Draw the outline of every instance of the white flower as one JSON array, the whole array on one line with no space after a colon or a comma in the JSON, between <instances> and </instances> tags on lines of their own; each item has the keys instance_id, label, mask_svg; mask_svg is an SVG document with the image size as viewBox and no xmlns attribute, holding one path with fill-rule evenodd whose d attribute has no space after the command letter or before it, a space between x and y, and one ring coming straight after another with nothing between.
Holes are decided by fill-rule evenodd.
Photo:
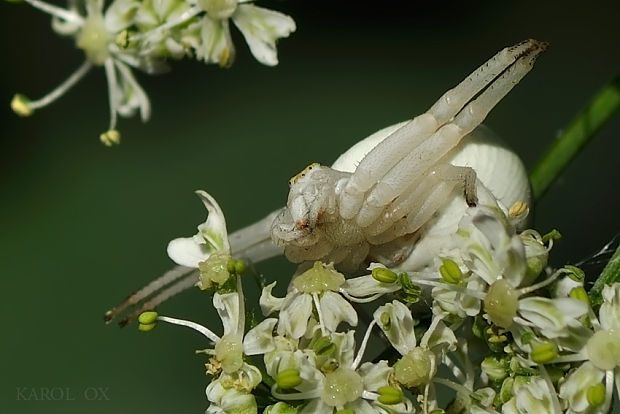
<instances>
[{"instance_id":1,"label":"white flower","mask_svg":"<svg viewBox=\"0 0 620 414\"><path fill-rule=\"evenodd\" d=\"M374 325L374 321L369 327L356 357L355 348L354 332L334 333L327 337L320 337L314 344L321 343L330 352L323 352L311 350L289 352L273 351L277 356L265 355L267 372L277 381L272 388L272 395L282 401L295 401L304 400L308 403L301 409L300 414L330 414L340 410L353 410L357 413L408 413L414 411L411 402L404 398L400 389L390 385L389 379L392 374L392 369L385 360L375 364L367 362L360 365L370 332Z\"/></svg>"},{"instance_id":2,"label":"white flower","mask_svg":"<svg viewBox=\"0 0 620 414\"><path fill-rule=\"evenodd\" d=\"M561 410L555 406L554 401L555 389L549 387L548 382L539 377L531 377L530 381L525 382L519 381L515 381L515 385L513 389L513 393L514 397L512 398L502 406L502 414L544 414L549 413L560 414Z\"/></svg>"},{"instance_id":3,"label":"white flower","mask_svg":"<svg viewBox=\"0 0 620 414\"><path fill-rule=\"evenodd\" d=\"M192 237L174 239L169 243L167 251L170 258L178 264L189 267L198 268L200 263L206 260L213 254L218 253L230 255L230 247L227 234L226 221L222 210L214 198L205 191L200 190L195 192L201 200L208 211L208 215L206 221L198 226L198 232Z\"/></svg>"},{"instance_id":4,"label":"white flower","mask_svg":"<svg viewBox=\"0 0 620 414\"><path fill-rule=\"evenodd\" d=\"M418 347L414 329L414 322L408 307L399 301L395 300L378 308L373 314L374 321L379 325L394 348L403 356L394 366L396 380L409 388L421 386L428 384L435 374L446 350L455 350L457 340L453 332L445 326L439 317L435 316L428 329L423 336Z\"/></svg>"},{"instance_id":5,"label":"white flower","mask_svg":"<svg viewBox=\"0 0 620 414\"><path fill-rule=\"evenodd\" d=\"M103 143L108 146L119 142L121 136L116 129L117 115L131 116L139 109L143 121L149 120L150 112L150 101L132 74L130 67L138 68L147 72L153 72L161 68L161 62L155 57L141 54L134 48L121 48L117 43L117 36L133 23L133 17L140 4L137 0L116 0L103 12L104 0L86 0L83 7L77 7L82 3L71 3L71 8L65 9L50 5L39 0L26 0L29 4L54 16L53 29L60 34L75 37L77 47L83 50L87 59L68 79L47 95L37 100L32 101L22 95L15 95L12 104L13 109L21 115L30 115L34 110L44 107L59 98L88 73L93 66L104 66L108 84L110 115L110 123L107 131L100 136Z\"/></svg>"},{"instance_id":6,"label":"white flower","mask_svg":"<svg viewBox=\"0 0 620 414\"><path fill-rule=\"evenodd\" d=\"M159 42L164 31L188 23L187 28L181 29L183 40L195 50L196 57L208 63L216 63L223 67L229 66L234 62L235 51L230 32L230 19L236 25L243 35L252 53L257 60L266 65L273 66L278 64L276 45L276 41L280 38L286 37L297 29L292 18L281 13L249 4L252 0L187 0L193 6L186 10L175 18L171 18L168 22L142 35L146 44Z\"/></svg>"},{"instance_id":7,"label":"white flower","mask_svg":"<svg viewBox=\"0 0 620 414\"><path fill-rule=\"evenodd\" d=\"M254 57L260 62L266 65L272 66L278 63L276 47L276 41L280 38L286 37L296 29L295 22L290 17L275 11L262 8L249 4L249 0L193 0L203 10L207 12L200 22L200 34L203 42L196 49L197 57L208 63L217 63L221 66L229 66L234 60L235 50L230 34L229 19L235 24L242 33Z\"/></svg>"},{"instance_id":8,"label":"white flower","mask_svg":"<svg viewBox=\"0 0 620 414\"><path fill-rule=\"evenodd\" d=\"M343 320L352 326L356 326L359 319L354 308L337 292L345 282L344 276L335 270L332 265L326 265L317 260L312 267L294 278L291 284L290 290L284 299L279 299L272 296L271 291L275 285L275 282L263 289L261 297L261 306L266 315L276 310L280 312L279 316L278 331L279 335L287 335L296 339L300 338L306 333L314 308L317 313L319 326L324 336L334 331Z\"/></svg>"}]
</instances>

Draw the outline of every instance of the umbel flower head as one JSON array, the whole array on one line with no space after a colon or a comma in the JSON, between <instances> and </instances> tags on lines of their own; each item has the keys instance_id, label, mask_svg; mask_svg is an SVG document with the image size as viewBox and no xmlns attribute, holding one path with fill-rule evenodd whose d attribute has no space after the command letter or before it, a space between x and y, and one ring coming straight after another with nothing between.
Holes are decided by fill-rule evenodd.
<instances>
[{"instance_id":1,"label":"umbel flower head","mask_svg":"<svg viewBox=\"0 0 620 414\"><path fill-rule=\"evenodd\" d=\"M248 269L232 257L224 215L215 199L204 191L197 192L209 213L194 236L172 240L168 250L170 257L186 269L199 269L198 286L213 295L212 305L223 323L222 336L194 322L161 316L149 311L139 316L140 330L149 331L160 321L186 326L201 332L208 340L206 371L211 377L205 392L210 403L206 413L271 414L411 414L415 413L534 414L607 414L620 384L620 282L602 290L603 303L597 311L591 307L578 269L571 265L555 271L545 270L552 237L529 230L519 233L502 209L481 205L469 208L452 237L457 241L438 254L436 269L397 273L379 263L370 264L370 274L349 278L329 264L318 261L302 264L290 279L285 297L273 295L277 283L261 283L262 291L258 303L248 303L242 288L242 274ZM440 399L437 386L453 390L448 403ZM249 310L261 308L262 320Z\"/></svg>"},{"instance_id":2,"label":"umbel flower head","mask_svg":"<svg viewBox=\"0 0 620 414\"><path fill-rule=\"evenodd\" d=\"M77 47L85 53L85 60L64 82L43 97L33 100L21 94L17 94L12 98L11 107L19 116L30 116L34 111L50 104L63 95L85 76L95 66L104 67L107 79L110 114L108 129L100 135L100 140L107 146L120 143L120 134L116 128L118 115L129 117L139 111L142 121L148 121L151 112L149 99L133 75L132 68L151 74L168 69L164 59L194 56L208 63L217 63L221 66L230 66L234 59L234 48L230 36L228 22L231 18L243 34L253 54L259 62L272 66L278 63L275 42L282 37L286 37L295 30L295 23L291 18L280 13L255 6L244 0L114 0L105 8L105 0L69 0L68 8L62 8L37 0L23 0L32 6L53 16L52 27L58 34L72 37Z\"/></svg>"}]
</instances>

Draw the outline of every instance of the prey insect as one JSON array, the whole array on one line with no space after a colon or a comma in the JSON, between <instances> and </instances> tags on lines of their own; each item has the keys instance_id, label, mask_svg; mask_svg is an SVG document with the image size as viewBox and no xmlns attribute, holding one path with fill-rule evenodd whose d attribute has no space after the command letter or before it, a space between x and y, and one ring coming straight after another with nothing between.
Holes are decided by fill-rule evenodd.
<instances>
[{"instance_id":1,"label":"prey insect","mask_svg":"<svg viewBox=\"0 0 620 414\"><path fill-rule=\"evenodd\" d=\"M230 247L234 256L256 262L283 253L292 262L319 260L330 262L343 271L355 272L365 268L373 260L388 266L413 271L429 266L441 248L446 247L467 207L480 203L496 205L514 214L526 216L530 196L527 176L519 158L504 146L490 130L481 124L491 110L531 69L538 55L546 49L546 44L535 40L527 40L500 51L456 86L443 94L428 111L408 121L383 129L359 142L346 152L330 167L312 164L289 181L290 189L286 206L261 220L230 235ZM125 321L197 283L197 256L177 261L179 265L131 296L122 304L105 314L108 321L129 307L141 303Z\"/></svg>"}]
</instances>

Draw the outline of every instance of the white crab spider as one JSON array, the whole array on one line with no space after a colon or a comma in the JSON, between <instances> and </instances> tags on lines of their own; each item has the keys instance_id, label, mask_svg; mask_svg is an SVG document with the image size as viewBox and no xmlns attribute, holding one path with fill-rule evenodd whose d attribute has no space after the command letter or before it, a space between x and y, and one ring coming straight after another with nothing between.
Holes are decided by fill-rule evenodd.
<instances>
[{"instance_id":1,"label":"white crab spider","mask_svg":"<svg viewBox=\"0 0 620 414\"><path fill-rule=\"evenodd\" d=\"M477 69L456 87L448 91L425 113L411 120L385 128L359 142L339 157L331 168L312 164L289 181L291 186L286 207L273 212L263 219L230 235L230 244L233 256L257 262L284 252L290 261L324 260L349 271L360 270L370 260L412 271L429 265L457 226L467 207L480 201L486 204L495 204L504 209L518 202L528 204L530 200L529 184L525 170L519 158L504 146L490 130L480 124L491 110L530 70L537 56L546 48L546 44L532 39L502 50ZM192 263L181 264L128 298L126 302L105 314L108 321L126 308L139 302L163 288L161 292L146 302L131 317L164 301L171 296L195 284L198 271L184 266L196 266Z\"/></svg>"},{"instance_id":2,"label":"white crab spider","mask_svg":"<svg viewBox=\"0 0 620 414\"><path fill-rule=\"evenodd\" d=\"M536 57L545 49L545 45L531 39L499 52L453 89L449 90L426 112L410 121L377 133L350 150L354 154L343 154L344 160L331 168L313 164L292 179L287 205L272 224L272 236L276 244L284 247L287 258L292 261L321 260L335 263L345 270L355 270L369 260L379 260L389 266L400 263L406 258L421 235L420 231L448 201L458 183L462 184L467 204L474 205L477 201L477 188L476 170L471 163L480 163L475 159L465 159L465 164L459 165L451 162L454 155L451 150L459 147L461 140L481 123L489 112L530 70ZM350 162L367 151L358 164ZM504 175L503 164L493 173ZM501 177L504 183L516 177Z\"/></svg>"}]
</instances>

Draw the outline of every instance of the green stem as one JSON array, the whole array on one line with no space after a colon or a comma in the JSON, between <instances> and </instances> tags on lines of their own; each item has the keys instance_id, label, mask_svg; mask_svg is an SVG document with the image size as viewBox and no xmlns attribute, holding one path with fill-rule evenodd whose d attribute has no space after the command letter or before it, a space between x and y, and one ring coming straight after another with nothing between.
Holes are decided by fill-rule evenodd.
<instances>
[{"instance_id":1,"label":"green stem","mask_svg":"<svg viewBox=\"0 0 620 414\"><path fill-rule=\"evenodd\" d=\"M600 305L603 301L601 294L605 285L611 285L616 282L620 281L620 246L619 246L596 281L589 293L590 299L593 306Z\"/></svg>"},{"instance_id":2,"label":"green stem","mask_svg":"<svg viewBox=\"0 0 620 414\"><path fill-rule=\"evenodd\" d=\"M566 129L534 168L530 175L535 200L539 200L553 182L585 145L620 107L620 74L617 75L595 95L587 106L579 112Z\"/></svg>"}]
</instances>

